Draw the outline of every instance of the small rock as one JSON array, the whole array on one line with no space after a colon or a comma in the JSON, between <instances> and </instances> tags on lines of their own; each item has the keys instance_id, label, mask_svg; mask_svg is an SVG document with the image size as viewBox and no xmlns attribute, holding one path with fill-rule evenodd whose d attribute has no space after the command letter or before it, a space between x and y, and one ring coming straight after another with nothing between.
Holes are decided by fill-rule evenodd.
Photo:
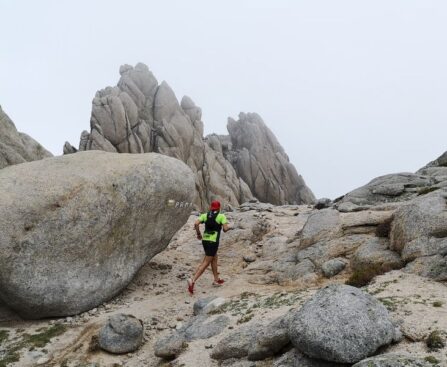
<instances>
[{"instance_id":1,"label":"small rock","mask_svg":"<svg viewBox=\"0 0 447 367\"><path fill-rule=\"evenodd\" d=\"M252 262L256 261L256 257L252 255L244 255L243 258L244 261L248 263L252 263Z\"/></svg>"},{"instance_id":2,"label":"small rock","mask_svg":"<svg viewBox=\"0 0 447 367\"><path fill-rule=\"evenodd\" d=\"M314 206L314 208L319 210L322 209L330 207L332 203L331 199L327 198L319 198Z\"/></svg>"},{"instance_id":3,"label":"small rock","mask_svg":"<svg viewBox=\"0 0 447 367\"><path fill-rule=\"evenodd\" d=\"M187 346L186 340L183 334L177 332L173 332L165 337L157 340L154 346L154 353L157 357L169 360L177 357Z\"/></svg>"},{"instance_id":4,"label":"small rock","mask_svg":"<svg viewBox=\"0 0 447 367\"><path fill-rule=\"evenodd\" d=\"M326 278L330 278L336 275L342 271L346 266L346 262L341 258L335 258L323 263L322 267L322 271L323 273Z\"/></svg>"},{"instance_id":5,"label":"small rock","mask_svg":"<svg viewBox=\"0 0 447 367\"><path fill-rule=\"evenodd\" d=\"M49 362L49 358L47 357L41 357L43 358L39 358L36 362L37 365L43 365Z\"/></svg>"},{"instance_id":6,"label":"small rock","mask_svg":"<svg viewBox=\"0 0 447 367\"><path fill-rule=\"evenodd\" d=\"M133 352L139 348L142 343L144 330L142 321L131 315L117 314L109 318L101 330L99 336L99 344L101 348L109 352L117 354Z\"/></svg>"}]
</instances>

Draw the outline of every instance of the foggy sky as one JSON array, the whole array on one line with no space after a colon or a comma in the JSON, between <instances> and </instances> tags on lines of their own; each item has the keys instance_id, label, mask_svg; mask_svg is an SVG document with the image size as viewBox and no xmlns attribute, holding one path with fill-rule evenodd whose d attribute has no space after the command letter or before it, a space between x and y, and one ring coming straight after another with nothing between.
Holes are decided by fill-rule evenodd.
<instances>
[{"instance_id":1,"label":"foggy sky","mask_svg":"<svg viewBox=\"0 0 447 367\"><path fill-rule=\"evenodd\" d=\"M446 136L447 130L447 2L426 0L322 1L275 0L189 1L182 0L146 1L41 1L0 0L0 38L2 49L0 57L0 104L20 130L30 135L55 154L61 154L66 139L77 147L81 130L89 130L91 102L96 90L118 83L120 64L146 63L160 82L165 79L180 99L186 93L202 108L206 133L226 133L227 116L237 117L239 111L259 113L276 135L300 173L317 196L334 198L355 188L382 174L404 171L415 171L447 150Z\"/></svg>"}]
</instances>

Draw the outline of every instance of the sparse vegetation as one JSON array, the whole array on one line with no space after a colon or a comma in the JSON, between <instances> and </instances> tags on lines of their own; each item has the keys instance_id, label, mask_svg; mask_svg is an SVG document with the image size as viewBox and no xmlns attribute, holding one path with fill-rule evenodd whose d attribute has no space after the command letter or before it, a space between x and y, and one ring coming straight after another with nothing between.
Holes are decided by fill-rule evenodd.
<instances>
[{"instance_id":1,"label":"sparse vegetation","mask_svg":"<svg viewBox=\"0 0 447 367\"><path fill-rule=\"evenodd\" d=\"M434 303L433 301L433 307L437 307L438 308L443 306L443 302L439 301L435 301Z\"/></svg>"},{"instance_id":2,"label":"sparse vegetation","mask_svg":"<svg viewBox=\"0 0 447 367\"><path fill-rule=\"evenodd\" d=\"M49 341L53 338L62 334L66 331L66 326L61 324L57 324L45 329L39 329L40 332L31 335L27 334L23 334L23 339L22 343L26 346L41 348L47 345Z\"/></svg>"},{"instance_id":3,"label":"sparse vegetation","mask_svg":"<svg viewBox=\"0 0 447 367\"><path fill-rule=\"evenodd\" d=\"M375 264L370 266L355 270L350 277L346 282L347 285L349 285L360 288L369 284L374 277L384 274L386 271L381 265Z\"/></svg>"},{"instance_id":4,"label":"sparse vegetation","mask_svg":"<svg viewBox=\"0 0 447 367\"><path fill-rule=\"evenodd\" d=\"M254 314L252 313L248 313L250 314L247 314L243 316L239 319L237 323L240 324L248 322L254 317Z\"/></svg>"},{"instance_id":5,"label":"sparse vegetation","mask_svg":"<svg viewBox=\"0 0 447 367\"><path fill-rule=\"evenodd\" d=\"M291 306L299 303L302 298L301 291L287 293L285 292L277 292L270 296L260 296L253 293L247 292L242 293L239 299L235 299L228 302L209 313L214 314L231 313L232 316L239 316L247 314L251 312L255 309L275 309L284 306Z\"/></svg>"},{"instance_id":6,"label":"sparse vegetation","mask_svg":"<svg viewBox=\"0 0 447 367\"><path fill-rule=\"evenodd\" d=\"M390 298L382 298L380 299L379 299L384 306L390 311L395 311L397 308L397 303L394 299Z\"/></svg>"},{"instance_id":7,"label":"sparse vegetation","mask_svg":"<svg viewBox=\"0 0 447 367\"><path fill-rule=\"evenodd\" d=\"M41 328L37 330L37 333L33 334L29 334L25 333L17 340L3 348L4 349L2 357L0 357L0 367L5 367L11 364L20 360L20 351L25 348L32 350L36 348L42 348L46 346L51 339L62 334L66 331L66 326L61 324L57 324L46 328ZM6 341L8 338L9 333L4 336L2 340ZM1 333L1 335L5 335L5 333Z\"/></svg>"},{"instance_id":8,"label":"sparse vegetation","mask_svg":"<svg viewBox=\"0 0 447 367\"><path fill-rule=\"evenodd\" d=\"M8 340L9 335L9 331L7 330L0 330L0 346L2 345L4 341Z\"/></svg>"},{"instance_id":9,"label":"sparse vegetation","mask_svg":"<svg viewBox=\"0 0 447 367\"><path fill-rule=\"evenodd\" d=\"M430 363L434 365L438 365L439 364L439 360L436 357L432 356L429 356L425 357L425 360Z\"/></svg>"},{"instance_id":10,"label":"sparse vegetation","mask_svg":"<svg viewBox=\"0 0 447 367\"><path fill-rule=\"evenodd\" d=\"M435 191L441 189L438 187L430 186L432 187L427 187L421 188L418 192L418 196L424 195Z\"/></svg>"},{"instance_id":11,"label":"sparse vegetation","mask_svg":"<svg viewBox=\"0 0 447 367\"><path fill-rule=\"evenodd\" d=\"M426 341L426 344L429 349L435 351L441 349L445 347L445 343L443 338L441 334L438 330L434 330L436 331L431 332Z\"/></svg>"}]
</instances>

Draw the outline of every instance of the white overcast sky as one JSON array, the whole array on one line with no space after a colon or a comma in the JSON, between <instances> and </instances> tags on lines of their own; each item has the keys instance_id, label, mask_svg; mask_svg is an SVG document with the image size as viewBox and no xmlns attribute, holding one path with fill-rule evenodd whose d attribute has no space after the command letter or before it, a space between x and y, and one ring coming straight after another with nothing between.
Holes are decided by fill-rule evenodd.
<instances>
[{"instance_id":1,"label":"white overcast sky","mask_svg":"<svg viewBox=\"0 0 447 367\"><path fill-rule=\"evenodd\" d=\"M447 150L447 1L415 0L289 0L226 0L100 1L0 0L0 104L21 131L28 133L55 154L60 154L66 139L77 147L81 131L89 128L91 101L97 89L118 83L120 64L146 63L160 82L166 79L180 99L186 93L202 108L206 132L226 133L227 116L237 117L239 112L258 112L277 136L290 158L317 196L337 197L379 175L401 171L414 171Z\"/></svg>"}]
</instances>

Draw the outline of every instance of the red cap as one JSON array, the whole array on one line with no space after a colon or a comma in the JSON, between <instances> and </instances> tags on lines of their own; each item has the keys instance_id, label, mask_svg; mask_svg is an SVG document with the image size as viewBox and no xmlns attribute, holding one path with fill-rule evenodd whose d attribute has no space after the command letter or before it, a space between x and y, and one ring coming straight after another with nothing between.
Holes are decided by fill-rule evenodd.
<instances>
[{"instance_id":1,"label":"red cap","mask_svg":"<svg viewBox=\"0 0 447 367\"><path fill-rule=\"evenodd\" d=\"M220 210L221 206L220 202L216 200L215 200L211 202L210 209L211 211L215 211Z\"/></svg>"}]
</instances>

